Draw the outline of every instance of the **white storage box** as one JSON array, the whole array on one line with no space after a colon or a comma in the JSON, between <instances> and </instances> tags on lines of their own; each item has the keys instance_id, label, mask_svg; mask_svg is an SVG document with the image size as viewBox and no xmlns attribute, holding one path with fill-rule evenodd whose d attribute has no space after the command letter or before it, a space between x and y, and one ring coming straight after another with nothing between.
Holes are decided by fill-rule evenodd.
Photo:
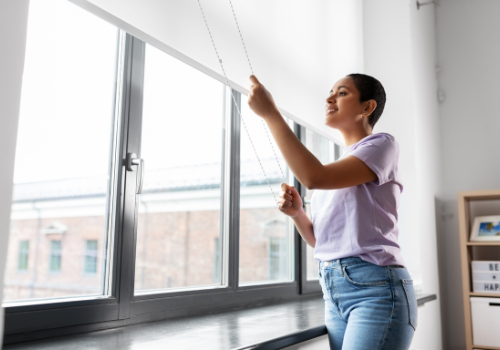
<instances>
[{"instance_id":1,"label":"white storage box","mask_svg":"<svg viewBox=\"0 0 500 350\"><path fill-rule=\"evenodd\" d=\"M474 292L495 293L500 293L500 261L472 261L472 270L473 290Z\"/></svg>"},{"instance_id":2,"label":"white storage box","mask_svg":"<svg viewBox=\"0 0 500 350\"><path fill-rule=\"evenodd\" d=\"M473 338L473 344L477 346L483 346L500 347L500 298L470 297L471 307L472 326Z\"/></svg>"}]
</instances>

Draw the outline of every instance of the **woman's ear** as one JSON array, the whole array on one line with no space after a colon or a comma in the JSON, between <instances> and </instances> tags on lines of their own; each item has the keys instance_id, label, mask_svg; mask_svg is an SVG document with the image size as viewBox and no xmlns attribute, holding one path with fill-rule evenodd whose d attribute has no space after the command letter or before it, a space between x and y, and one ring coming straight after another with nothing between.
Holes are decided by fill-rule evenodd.
<instances>
[{"instance_id":1,"label":"woman's ear","mask_svg":"<svg viewBox=\"0 0 500 350\"><path fill-rule=\"evenodd\" d=\"M363 116L368 116L372 114L375 109L376 109L377 105L376 101L373 99L363 102L364 106L363 107Z\"/></svg>"}]
</instances>

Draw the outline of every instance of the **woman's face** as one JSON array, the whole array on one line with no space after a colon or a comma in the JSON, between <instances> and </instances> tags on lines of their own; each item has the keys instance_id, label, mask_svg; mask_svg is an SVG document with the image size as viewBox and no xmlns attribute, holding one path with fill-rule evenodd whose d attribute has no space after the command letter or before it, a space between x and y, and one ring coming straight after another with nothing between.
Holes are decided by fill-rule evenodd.
<instances>
[{"instance_id":1,"label":"woman's face","mask_svg":"<svg viewBox=\"0 0 500 350\"><path fill-rule=\"evenodd\" d=\"M359 92L356 88L351 77L345 77L337 81L326 100L325 113L325 124L333 128L340 129L348 128L353 125L353 123L359 122L362 117L363 109L363 105L360 101L360 97Z\"/></svg>"}]
</instances>

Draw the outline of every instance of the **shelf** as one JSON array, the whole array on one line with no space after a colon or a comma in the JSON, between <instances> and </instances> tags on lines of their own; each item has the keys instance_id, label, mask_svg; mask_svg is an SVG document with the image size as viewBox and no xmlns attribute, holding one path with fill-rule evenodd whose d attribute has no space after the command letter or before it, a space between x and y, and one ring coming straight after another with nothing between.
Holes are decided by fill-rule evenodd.
<instances>
[{"instance_id":1,"label":"shelf","mask_svg":"<svg viewBox=\"0 0 500 350\"><path fill-rule=\"evenodd\" d=\"M461 197L467 201L472 200L491 200L500 199L500 190L484 190L482 191L473 191L459 192L458 194L459 198Z\"/></svg>"},{"instance_id":2,"label":"shelf","mask_svg":"<svg viewBox=\"0 0 500 350\"><path fill-rule=\"evenodd\" d=\"M500 298L500 293L489 293L473 292L469 292L469 295L472 296L490 297L495 298Z\"/></svg>"},{"instance_id":3,"label":"shelf","mask_svg":"<svg viewBox=\"0 0 500 350\"><path fill-rule=\"evenodd\" d=\"M458 192L458 216L459 230L460 248L462 280L465 329L466 350L480 349L491 350L500 350L500 347L473 345L472 329L471 306L470 297L496 298L500 301L500 293L474 292L471 291L471 262L477 254L476 258L483 257L497 257L498 248L486 248L489 247L500 247L500 241L469 241L470 235L471 223L473 220L472 216L477 214L471 212L471 207L474 202L483 201L500 200L500 188L493 190L474 191ZM482 203L483 206L493 205L497 206L499 204L495 202L494 204ZM498 260L497 258L493 259L489 258L488 260Z\"/></svg>"},{"instance_id":4,"label":"shelf","mask_svg":"<svg viewBox=\"0 0 500 350\"><path fill-rule=\"evenodd\" d=\"M473 345L474 350L475 349L488 350L500 350L500 347L483 346L481 345Z\"/></svg>"},{"instance_id":5,"label":"shelf","mask_svg":"<svg viewBox=\"0 0 500 350\"><path fill-rule=\"evenodd\" d=\"M474 242L466 242L467 246L500 246L500 241L493 241L495 242L487 241L478 241Z\"/></svg>"}]
</instances>

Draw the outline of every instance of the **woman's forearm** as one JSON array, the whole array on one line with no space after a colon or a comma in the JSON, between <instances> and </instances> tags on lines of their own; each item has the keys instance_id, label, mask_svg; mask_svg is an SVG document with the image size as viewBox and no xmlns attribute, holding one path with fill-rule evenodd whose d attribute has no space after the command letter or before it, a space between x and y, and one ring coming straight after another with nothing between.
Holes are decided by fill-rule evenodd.
<instances>
[{"instance_id":1,"label":"woman's forearm","mask_svg":"<svg viewBox=\"0 0 500 350\"><path fill-rule=\"evenodd\" d=\"M316 240L314 235L313 226L312 222L305 212L302 210L300 214L292 218L297 229L299 233L308 245L314 248L316 244Z\"/></svg>"},{"instance_id":2,"label":"woman's forearm","mask_svg":"<svg viewBox=\"0 0 500 350\"><path fill-rule=\"evenodd\" d=\"M289 167L299 182L307 188L311 188L314 183L314 175L320 173L323 167L321 163L302 143L295 135L282 116L279 113L271 117L265 118L265 120L275 140Z\"/></svg>"}]
</instances>

